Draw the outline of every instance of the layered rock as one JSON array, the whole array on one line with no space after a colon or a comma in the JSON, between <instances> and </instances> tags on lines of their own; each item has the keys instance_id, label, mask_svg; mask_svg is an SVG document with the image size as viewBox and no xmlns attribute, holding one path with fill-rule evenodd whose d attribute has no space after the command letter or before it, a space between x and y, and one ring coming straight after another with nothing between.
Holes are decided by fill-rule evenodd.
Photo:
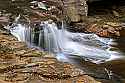
<instances>
[{"instance_id":1,"label":"layered rock","mask_svg":"<svg viewBox=\"0 0 125 83\"><path fill-rule=\"evenodd\" d=\"M85 17L83 16L87 16L88 11L88 7L86 1L87 0L63 0L63 4L64 8L63 6L64 10L63 8L65 14L68 16L70 21L73 22L78 22L82 20L81 18L83 17L81 16Z\"/></svg>"},{"instance_id":2,"label":"layered rock","mask_svg":"<svg viewBox=\"0 0 125 83\"><path fill-rule=\"evenodd\" d=\"M85 29L89 32L91 32L95 33L100 36L105 37L114 37L112 36L117 37L124 36L121 34L121 30L122 32L124 30L124 26L120 23L112 22L106 22L102 24L96 24L98 23L92 24L87 28Z\"/></svg>"},{"instance_id":3,"label":"layered rock","mask_svg":"<svg viewBox=\"0 0 125 83\"><path fill-rule=\"evenodd\" d=\"M67 63L63 63L58 61L53 56L49 54L34 48L28 48L26 44L24 42L20 42L14 37L9 33L5 31L1 30L0 31L0 82L3 83L37 83L41 82L46 83L74 83L72 82L81 83L100 83L89 76L82 70L78 68L73 65Z\"/></svg>"}]
</instances>

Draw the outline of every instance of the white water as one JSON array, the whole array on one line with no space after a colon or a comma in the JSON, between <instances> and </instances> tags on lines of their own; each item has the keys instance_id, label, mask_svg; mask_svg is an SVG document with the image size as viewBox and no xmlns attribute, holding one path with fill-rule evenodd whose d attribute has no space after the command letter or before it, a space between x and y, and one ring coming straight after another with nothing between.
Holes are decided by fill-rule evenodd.
<instances>
[{"instance_id":1,"label":"white water","mask_svg":"<svg viewBox=\"0 0 125 83\"><path fill-rule=\"evenodd\" d=\"M10 30L12 34L13 35L18 38L19 41L25 41L25 28L26 30L25 26L21 25L22 24L17 24L16 26L11 29Z\"/></svg>"},{"instance_id":2,"label":"white water","mask_svg":"<svg viewBox=\"0 0 125 83\"><path fill-rule=\"evenodd\" d=\"M68 32L67 30L63 29L58 29L55 23L53 23L49 24L48 21L46 21L41 23L41 27L39 27L39 31L38 32L34 32L33 30L34 29L27 26L21 24L17 24L17 26L16 26L11 29L10 30L13 35L18 38L19 41L24 41L28 43L30 43L30 45L35 45L44 49L44 50L48 50L46 51L57 54L57 59L66 60L67 58L66 56L74 55L75 56L79 56L85 59L85 60L89 60L93 62L98 63L102 61L105 61L111 58L111 54L107 51L108 47L107 43L111 41L109 40L111 39L101 38L94 34L76 33ZM34 40L36 36L38 36L38 40ZM39 43L37 44L33 43L35 42Z\"/></svg>"}]
</instances>

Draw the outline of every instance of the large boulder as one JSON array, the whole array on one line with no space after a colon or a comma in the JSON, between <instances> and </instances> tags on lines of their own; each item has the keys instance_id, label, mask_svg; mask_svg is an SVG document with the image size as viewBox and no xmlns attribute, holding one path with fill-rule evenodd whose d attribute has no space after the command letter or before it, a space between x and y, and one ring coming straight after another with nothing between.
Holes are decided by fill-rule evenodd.
<instances>
[{"instance_id":1,"label":"large boulder","mask_svg":"<svg viewBox=\"0 0 125 83\"><path fill-rule=\"evenodd\" d=\"M63 8L64 12L68 17L71 22L77 22L81 21L81 16L87 16L88 7L86 3L86 0L63 0L63 3L64 7Z\"/></svg>"}]
</instances>

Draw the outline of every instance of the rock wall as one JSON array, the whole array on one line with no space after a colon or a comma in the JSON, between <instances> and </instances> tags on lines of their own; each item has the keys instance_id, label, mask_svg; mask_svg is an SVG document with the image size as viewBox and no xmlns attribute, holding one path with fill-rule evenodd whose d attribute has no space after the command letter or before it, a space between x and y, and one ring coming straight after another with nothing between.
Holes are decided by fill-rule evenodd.
<instances>
[{"instance_id":1,"label":"rock wall","mask_svg":"<svg viewBox=\"0 0 125 83\"><path fill-rule=\"evenodd\" d=\"M71 22L77 22L81 21L81 17L87 16L88 8L86 1L87 0L63 0L63 6L64 10L63 8L65 14L66 14Z\"/></svg>"}]
</instances>

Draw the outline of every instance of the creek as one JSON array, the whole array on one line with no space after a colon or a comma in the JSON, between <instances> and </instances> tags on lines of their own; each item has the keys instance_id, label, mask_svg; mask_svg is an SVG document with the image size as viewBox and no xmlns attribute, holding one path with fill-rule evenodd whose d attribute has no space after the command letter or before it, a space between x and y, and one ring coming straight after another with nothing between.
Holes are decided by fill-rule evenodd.
<instances>
[{"instance_id":1,"label":"creek","mask_svg":"<svg viewBox=\"0 0 125 83\"><path fill-rule=\"evenodd\" d=\"M107 61L107 60L115 58L117 56L112 56L113 51L112 53L109 49L111 49L110 48L108 44L111 43L112 39L108 38L104 38L98 37L98 36L94 34L78 33L73 33L66 30L63 26L63 24L61 29L58 29L57 25L54 23L48 23L48 21L47 21L40 23L40 26L33 27L33 28L29 26L21 24L15 24L14 27L11 28L10 31L14 36L18 38L19 41L23 41L27 43L30 47L38 47L43 50L46 51L50 52L48 53L53 53L57 55L57 59L65 59L61 61L65 61L67 55L68 56L72 55L75 56L79 56L85 59L98 64L99 63Z\"/></svg>"},{"instance_id":2,"label":"creek","mask_svg":"<svg viewBox=\"0 0 125 83\"><path fill-rule=\"evenodd\" d=\"M14 35L19 41L26 42L28 46L32 48L36 48L49 52L50 54L54 54L57 59L62 62L66 62L77 65L79 67L89 74L89 75L94 77L98 79L115 80L116 82L114 83L122 83L121 80L125 76L124 65L125 61L124 54L124 40L120 38L116 39L110 38L103 38L96 35L95 34L79 33L70 32L66 30L66 27L62 21L62 26L57 26L54 22L50 21L43 21L39 24L36 24L34 28L34 26L30 26L26 24L16 22L12 24L14 25L8 26L12 35ZM119 65L117 64L122 63ZM60 27L62 28L57 28ZM120 70L118 69L121 68ZM121 73L120 71L121 69Z\"/></svg>"},{"instance_id":3,"label":"creek","mask_svg":"<svg viewBox=\"0 0 125 83\"><path fill-rule=\"evenodd\" d=\"M48 21L43 21L39 24L34 25L36 26L31 26L30 24L18 22L19 17L18 19L17 17L15 21L11 26L7 26L9 29L12 35L14 35L19 41L24 42L31 48L38 48L39 50L43 50L55 55L55 56L59 61L66 62L73 64L79 67L85 71L88 75L93 77L102 81L105 81L102 83L113 83L108 80L114 81L112 82L115 83L125 83L125 82L120 82L125 79L125 38L115 38L117 39L109 38L103 38L98 36L94 34L80 33L74 33L66 30L66 26L62 21L62 26L58 26L53 22L49 23ZM23 1L23 0L15 2L13 2L17 0L1 0L0 3L0 10L1 10L0 14L2 14L2 12L6 17L6 15L9 17L16 18L10 15L16 16L19 14L25 14L32 15L29 9L31 9L28 0ZM99 5L99 8L97 3L97 5L88 4L89 6L89 14L90 16L96 13L102 13L100 12L94 12L97 10L102 11L102 9ZM104 15L107 15L107 11L106 14L104 11ZM105 5L104 7L110 7L106 5ZM120 8L124 10L124 7ZM106 0L101 0L104 1ZM112 0L111 3L112 5ZM3 13L8 13L6 14Z\"/></svg>"}]
</instances>

